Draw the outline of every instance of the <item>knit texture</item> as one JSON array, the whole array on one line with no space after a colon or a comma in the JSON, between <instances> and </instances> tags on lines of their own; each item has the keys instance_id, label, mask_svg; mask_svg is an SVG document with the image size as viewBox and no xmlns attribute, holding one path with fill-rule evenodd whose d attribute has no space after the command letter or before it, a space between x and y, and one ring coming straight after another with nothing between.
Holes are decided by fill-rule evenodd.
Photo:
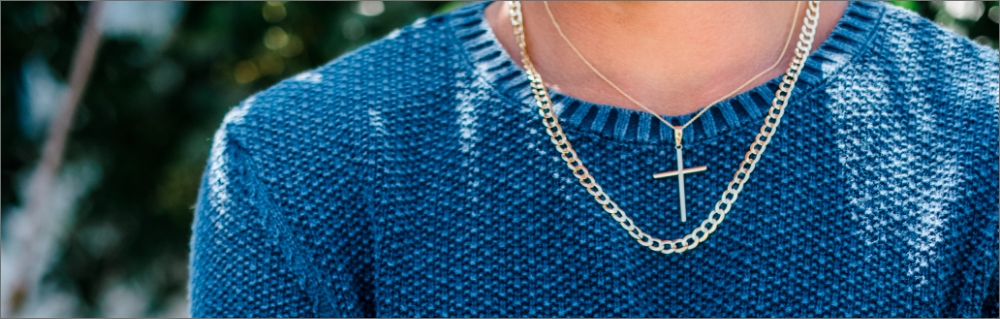
<instances>
[{"instance_id":1,"label":"knit texture","mask_svg":"<svg viewBox=\"0 0 1000 319\"><path fill-rule=\"evenodd\" d=\"M777 133L724 222L708 240L686 253L665 255L638 245L579 185L544 132L526 76L502 48L481 13L488 3L477 3L415 23L314 70L296 76L256 94L232 109L215 135L197 203L191 246L190 299L193 316L342 317L558 316L581 317L998 317L998 178L998 52L965 39L907 11L880 3L852 3L826 41L809 57ZM680 223L676 179L652 179L652 173L676 169L671 130L646 113L586 102L553 91L554 103L567 136L599 183L642 229L659 238L676 239L692 231L716 204L759 128L779 82L777 78L714 106L684 132L685 166L707 165L708 171L686 176L688 223ZM667 117L679 124L690 116Z\"/></svg>"}]
</instances>

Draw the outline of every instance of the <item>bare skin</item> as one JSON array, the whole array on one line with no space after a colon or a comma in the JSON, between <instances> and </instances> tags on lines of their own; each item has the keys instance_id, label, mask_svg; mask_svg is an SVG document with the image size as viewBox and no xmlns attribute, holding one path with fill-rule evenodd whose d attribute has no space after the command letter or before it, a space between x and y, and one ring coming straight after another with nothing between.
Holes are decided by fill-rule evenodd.
<instances>
[{"instance_id":1,"label":"bare skin","mask_svg":"<svg viewBox=\"0 0 1000 319\"><path fill-rule=\"evenodd\" d=\"M548 3L556 19L569 39L595 67L627 93L659 114L673 116L693 113L735 89L757 74L771 66L781 53L795 12L796 2L569 2L555 1ZM641 107L631 102L602 80L581 61L558 34L541 2L522 2L526 37L531 59L549 87L563 93L583 100L641 111ZM513 34L506 2L495 2L486 7L485 16L501 44L521 67L521 56ZM813 46L814 51L827 38L846 9L847 2L824 2L820 7L820 18ZM745 87L744 92L783 74L792 58L806 6L802 3L792 39L784 58L777 67Z\"/></svg>"}]
</instances>

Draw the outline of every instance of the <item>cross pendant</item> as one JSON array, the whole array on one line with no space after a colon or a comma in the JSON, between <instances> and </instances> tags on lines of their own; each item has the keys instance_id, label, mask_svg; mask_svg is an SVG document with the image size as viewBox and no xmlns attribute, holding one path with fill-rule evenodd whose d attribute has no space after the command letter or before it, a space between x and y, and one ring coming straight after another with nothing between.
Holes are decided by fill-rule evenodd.
<instances>
[{"instance_id":1,"label":"cross pendant","mask_svg":"<svg viewBox=\"0 0 1000 319\"><path fill-rule=\"evenodd\" d=\"M681 218L682 222L686 222L686 206L685 191L684 176L685 174L701 172L707 170L707 166L701 166L685 169L683 162L683 148L681 143L682 137L682 129L675 128L675 132L677 163L677 170L658 173L653 175L654 180L655 179L678 176L679 196Z\"/></svg>"}]
</instances>

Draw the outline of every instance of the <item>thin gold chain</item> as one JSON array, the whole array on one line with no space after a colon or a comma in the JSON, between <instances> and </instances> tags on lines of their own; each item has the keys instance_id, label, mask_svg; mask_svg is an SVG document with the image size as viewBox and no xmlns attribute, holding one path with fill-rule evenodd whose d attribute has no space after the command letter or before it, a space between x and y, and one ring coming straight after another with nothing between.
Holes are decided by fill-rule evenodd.
<instances>
[{"instance_id":1,"label":"thin gold chain","mask_svg":"<svg viewBox=\"0 0 1000 319\"><path fill-rule=\"evenodd\" d=\"M509 6L511 23L521 52L523 65L530 82L531 89L538 105L538 111L550 139L573 174L609 215L635 239L642 245L652 250L666 254L673 253L681 253L697 247L699 243L703 242L714 232L730 210L776 131L783 115L785 107L812 46L819 16L819 1L810 1L793 58L782 79L760 131L756 136L733 178L726 188L714 209L700 225L684 237L673 240L664 240L655 238L641 230L611 198L603 190L581 160L563 131L544 82L534 67L529 57L525 38L520 1L510 1Z\"/></svg>"},{"instance_id":2,"label":"thin gold chain","mask_svg":"<svg viewBox=\"0 0 1000 319\"><path fill-rule=\"evenodd\" d=\"M775 68L783 60L786 53L795 28L795 22L798 18L801 2L796 2L796 8L788 34L784 45L779 56L772 65L727 94L710 103L698 112L684 124L679 126L674 125L667 121L658 114L642 103L641 103L625 92L592 65L592 64L574 45L565 34L556 20L549 6L548 1L543 1L546 10L550 20L561 37L584 63L589 68L614 89L629 100L651 114L663 123L677 130L682 130L686 128L716 104L730 97ZM676 142L680 145L680 140Z\"/></svg>"}]
</instances>

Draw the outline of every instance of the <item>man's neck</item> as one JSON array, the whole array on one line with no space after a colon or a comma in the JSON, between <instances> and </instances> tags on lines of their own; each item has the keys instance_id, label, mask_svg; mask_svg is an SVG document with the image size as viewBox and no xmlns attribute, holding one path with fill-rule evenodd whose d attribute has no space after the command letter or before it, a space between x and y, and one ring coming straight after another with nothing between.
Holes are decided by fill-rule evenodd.
<instances>
[{"instance_id":1,"label":"man's neck","mask_svg":"<svg viewBox=\"0 0 1000 319\"><path fill-rule=\"evenodd\" d=\"M555 2L548 3L555 18L568 38L594 66L624 91L660 115L679 115L693 113L725 95L770 66L780 56L795 14L796 2ZM527 43L535 67L544 77L547 85L560 92L583 100L637 110L642 110L602 80L578 58L557 32L542 2L521 2ZM506 2L494 2L486 9L485 16L504 49L521 65L521 56L514 38ZM847 6L847 2L828 2L821 5L819 22L813 48L819 47L839 20ZM807 5L802 2L785 58L773 69L745 87L742 91L746 91L784 73L792 57Z\"/></svg>"}]
</instances>

